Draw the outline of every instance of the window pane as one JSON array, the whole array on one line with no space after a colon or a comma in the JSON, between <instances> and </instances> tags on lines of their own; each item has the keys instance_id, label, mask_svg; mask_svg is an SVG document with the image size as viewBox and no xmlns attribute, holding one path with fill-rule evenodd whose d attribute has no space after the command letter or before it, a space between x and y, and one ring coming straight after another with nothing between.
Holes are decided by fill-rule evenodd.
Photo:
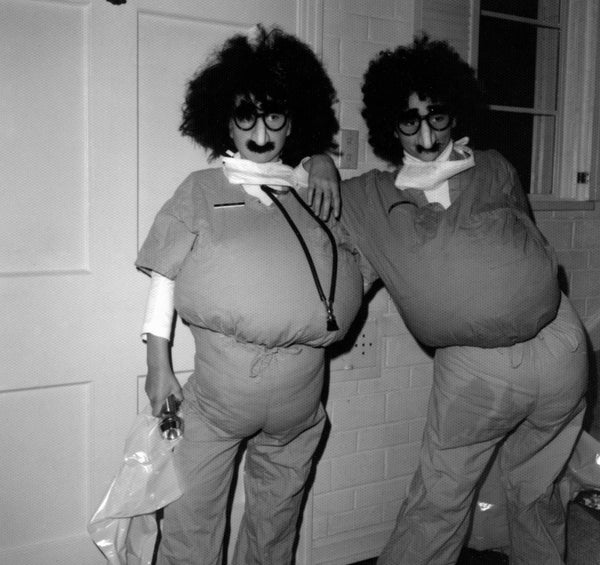
<instances>
[{"instance_id":1,"label":"window pane","mask_svg":"<svg viewBox=\"0 0 600 565\"><path fill-rule=\"evenodd\" d=\"M497 12L503 14L514 16L539 19L549 23L558 23L559 19L560 4L560 0L480 0L480 6L482 10Z\"/></svg>"},{"instance_id":2,"label":"window pane","mask_svg":"<svg viewBox=\"0 0 600 565\"><path fill-rule=\"evenodd\" d=\"M538 0L480 0L480 5L482 10L492 11L516 16L532 18L537 18L538 14Z\"/></svg>"},{"instance_id":3,"label":"window pane","mask_svg":"<svg viewBox=\"0 0 600 565\"><path fill-rule=\"evenodd\" d=\"M555 116L543 116L490 110L484 119L478 135L475 139L475 144L478 148L495 149L510 161L517 171L520 180L524 188L525 192L535 194L550 194L552 190L553 159L555 140Z\"/></svg>"},{"instance_id":4,"label":"window pane","mask_svg":"<svg viewBox=\"0 0 600 565\"><path fill-rule=\"evenodd\" d=\"M479 146L487 148L495 149L508 159L516 169L520 180L526 192L530 192L531 176L532 169L531 156L533 136L533 115L504 112L490 111L486 117L486 121L481 129L481 138Z\"/></svg>"},{"instance_id":5,"label":"window pane","mask_svg":"<svg viewBox=\"0 0 600 565\"><path fill-rule=\"evenodd\" d=\"M556 98L556 83L558 64L559 33L556 29L542 28L532 25L489 17L481 15L480 24L479 57L479 76L487 95L489 104L542 109L546 111L555 110Z\"/></svg>"}]
</instances>

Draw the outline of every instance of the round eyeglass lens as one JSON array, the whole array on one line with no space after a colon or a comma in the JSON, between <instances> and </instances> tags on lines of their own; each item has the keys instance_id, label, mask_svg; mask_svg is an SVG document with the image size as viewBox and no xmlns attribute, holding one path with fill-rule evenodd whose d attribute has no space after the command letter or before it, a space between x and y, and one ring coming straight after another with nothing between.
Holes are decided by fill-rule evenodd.
<instances>
[{"instance_id":1,"label":"round eyeglass lens","mask_svg":"<svg viewBox=\"0 0 600 565\"><path fill-rule=\"evenodd\" d=\"M234 122L239 129L246 131L251 130L255 125L259 118L262 120L266 128L271 131L279 131L287 124L287 118L286 114L273 112L269 113L247 112L235 112L234 114Z\"/></svg>"},{"instance_id":2,"label":"round eyeglass lens","mask_svg":"<svg viewBox=\"0 0 600 565\"><path fill-rule=\"evenodd\" d=\"M433 112L423 116L412 114L408 116L401 117L398 123L398 129L405 135L413 135L417 133L421 127L422 121L427 121L429 127L436 131L443 131L449 127L451 119L449 114L445 112Z\"/></svg>"}]
</instances>

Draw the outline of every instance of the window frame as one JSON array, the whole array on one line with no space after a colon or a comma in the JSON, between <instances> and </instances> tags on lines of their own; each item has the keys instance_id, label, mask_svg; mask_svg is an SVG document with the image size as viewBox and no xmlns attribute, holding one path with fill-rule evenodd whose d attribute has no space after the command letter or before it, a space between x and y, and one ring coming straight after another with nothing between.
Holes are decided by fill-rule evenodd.
<instances>
[{"instance_id":1,"label":"window frame","mask_svg":"<svg viewBox=\"0 0 600 565\"><path fill-rule=\"evenodd\" d=\"M577 38L569 37L569 18L574 10L583 10L579 15L587 11L594 0L561 0L559 24L554 25L545 21L481 10L480 0L471 0L470 50L472 66L478 71L479 47L479 24L482 15L512 21L529 23L558 30L560 35L559 44L559 55L557 75L556 109L549 114L555 116L555 135L553 152L552 183L552 192L543 194L533 193L528 195L536 208L543 209L590 207L589 202L600 198L600 42L597 30L600 16L598 8L591 22L586 19L586 28L583 40L579 33ZM580 93L577 88L568 90L566 68L569 59L581 55L587 55L588 60L595 61L595 71L582 77L583 86ZM589 155L585 166L588 176L587 183L576 183L576 168L568 158L570 154L566 149L588 147ZM581 117L581 123L593 124L590 127L578 127L566 129L564 125L567 106L573 103L573 98L577 98L577 103L581 103L584 110ZM540 115L537 109L492 105L491 110L507 111Z\"/></svg>"}]
</instances>

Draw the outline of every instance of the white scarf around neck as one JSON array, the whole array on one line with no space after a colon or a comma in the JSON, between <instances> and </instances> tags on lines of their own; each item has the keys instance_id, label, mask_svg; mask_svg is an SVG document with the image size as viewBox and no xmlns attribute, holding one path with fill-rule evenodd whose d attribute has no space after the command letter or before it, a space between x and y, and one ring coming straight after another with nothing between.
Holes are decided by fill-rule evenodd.
<instances>
[{"instance_id":1,"label":"white scarf around neck","mask_svg":"<svg viewBox=\"0 0 600 565\"><path fill-rule=\"evenodd\" d=\"M395 180L395 186L400 189L412 188L425 191L437 190L446 181L457 174L474 166L473 151L467 145L469 139L465 137L455 142L451 141L437 158L431 162L422 161L405 152L402 166ZM462 157L457 160L449 160L453 149Z\"/></svg>"},{"instance_id":2,"label":"white scarf around neck","mask_svg":"<svg viewBox=\"0 0 600 565\"><path fill-rule=\"evenodd\" d=\"M301 188L308 186L308 175L301 163L298 167L293 168L280 162L257 163L243 158L238 153L232 156L222 157L223 171L228 181L233 184L241 184L246 193L259 199L263 205L271 206L272 202L268 195L263 192L259 185L267 185L277 192L284 193L288 191L288 187Z\"/></svg>"}]
</instances>

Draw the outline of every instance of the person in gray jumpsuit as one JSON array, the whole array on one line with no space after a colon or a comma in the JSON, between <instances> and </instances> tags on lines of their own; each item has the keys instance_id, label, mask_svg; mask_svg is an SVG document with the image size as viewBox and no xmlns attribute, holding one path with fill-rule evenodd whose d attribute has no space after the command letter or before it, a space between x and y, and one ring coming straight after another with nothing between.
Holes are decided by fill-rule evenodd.
<instances>
[{"instance_id":1,"label":"person in gray jumpsuit","mask_svg":"<svg viewBox=\"0 0 600 565\"><path fill-rule=\"evenodd\" d=\"M173 454L183 496L165 508L157 563L165 565L214 565L222 563L227 503L239 447L247 441L244 480L246 503L231 564L282 565L291 563L303 496L316 450L327 418L320 402L324 379L324 347L345 336L362 302L363 284L355 254L344 242L334 220L326 224L303 201L310 198L306 172L319 161L302 159L333 148L338 124L332 107L336 94L321 64L307 45L280 30L257 27L251 34L231 37L189 82L180 129L222 162L222 167L192 172L158 213L136 261L137 268L153 277L143 332L147 339L148 371L146 390L156 416L170 394L181 400L185 434ZM189 327L195 341L194 371L182 390L169 362L170 317L173 307Z\"/></svg>"},{"instance_id":2,"label":"person in gray jumpsuit","mask_svg":"<svg viewBox=\"0 0 600 565\"><path fill-rule=\"evenodd\" d=\"M470 134L472 119L484 103L473 71L446 42L430 41L426 36L415 39L413 44L380 53L370 64L363 82L363 110L373 151L390 165L391 171L374 170L341 183L341 223L383 282L412 333L434 351L434 375L418 466L390 537L379 558L378 565L449 565L456 563L467 535L475 493L494 455L507 501L511 565L561 565L565 557L565 517L556 483L571 454L581 430L588 376L585 331L570 301L559 289L554 253L530 218L529 204L512 165L495 150L473 151L461 135Z\"/></svg>"}]
</instances>

